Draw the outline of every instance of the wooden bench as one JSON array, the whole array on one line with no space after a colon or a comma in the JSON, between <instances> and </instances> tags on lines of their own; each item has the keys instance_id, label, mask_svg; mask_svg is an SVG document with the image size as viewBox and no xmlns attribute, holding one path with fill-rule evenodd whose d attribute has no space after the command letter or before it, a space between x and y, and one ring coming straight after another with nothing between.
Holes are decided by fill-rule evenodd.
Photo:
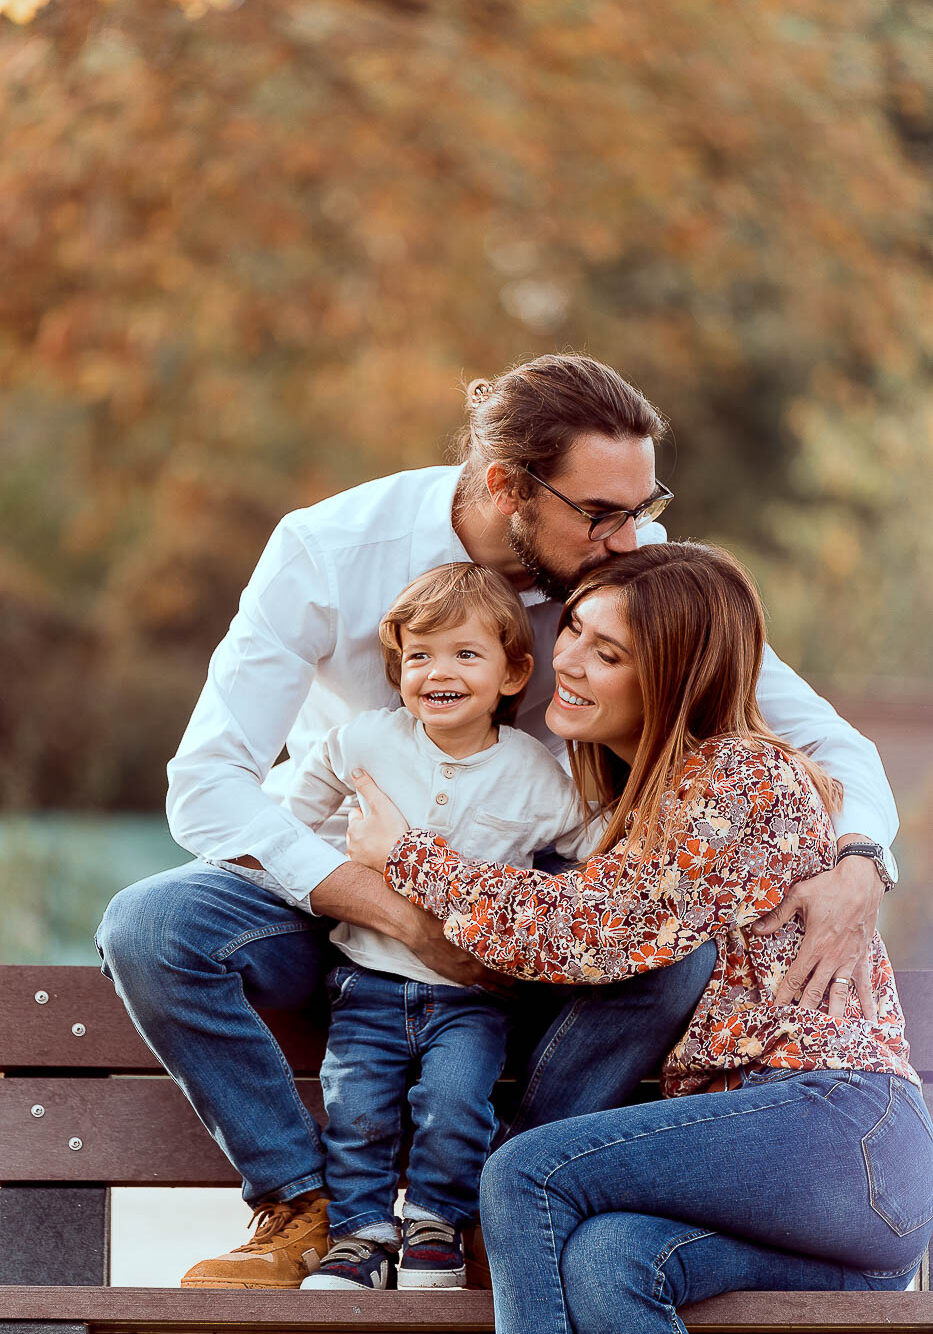
<instances>
[{"instance_id":1,"label":"wooden bench","mask_svg":"<svg viewBox=\"0 0 933 1334\"><path fill-rule=\"evenodd\" d=\"M215 1186L239 1184L229 1164L207 1135L173 1082L162 1072L130 1024L109 983L92 967L0 966L0 1234L0 1334L122 1334L151 1331L261 1330L267 1332L349 1329L363 1331L494 1331L491 1294L483 1289L449 1292L321 1293L109 1288L109 1191L112 1186ZM930 1330L933 1324L928 1260L921 1290L902 1293L733 1293L688 1307L680 1314L694 1333L791 1330ZM303 1098L316 1117L322 1114L318 1073L324 1034L294 1014L265 1015L297 1073ZM933 1097L933 973L901 973L898 978L916 1063Z\"/></svg>"}]
</instances>

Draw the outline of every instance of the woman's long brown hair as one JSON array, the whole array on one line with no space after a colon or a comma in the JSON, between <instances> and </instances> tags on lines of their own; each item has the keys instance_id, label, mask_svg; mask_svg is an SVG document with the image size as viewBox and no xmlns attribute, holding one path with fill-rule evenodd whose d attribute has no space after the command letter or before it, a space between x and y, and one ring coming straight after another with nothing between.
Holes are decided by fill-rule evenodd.
<instances>
[{"instance_id":1,"label":"woman's long brown hair","mask_svg":"<svg viewBox=\"0 0 933 1334\"><path fill-rule=\"evenodd\" d=\"M712 546L683 542L647 546L613 558L584 577L568 600L561 621L562 629L576 606L595 591L617 590L620 614L628 625L634 662L643 700L644 726L629 774L624 763L604 746L593 743L568 743L573 774L580 791L594 794L609 820L597 852L605 852L624 841L627 849L640 844L642 858L648 856L661 838L663 796L680 782L685 756L708 738L724 735L736 736L752 746L770 744L801 763L828 810L838 806L842 788L804 754L771 732L760 713L755 694L765 641L764 613L756 589L744 568L726 551Z\"/></svg>"}]
</instances>

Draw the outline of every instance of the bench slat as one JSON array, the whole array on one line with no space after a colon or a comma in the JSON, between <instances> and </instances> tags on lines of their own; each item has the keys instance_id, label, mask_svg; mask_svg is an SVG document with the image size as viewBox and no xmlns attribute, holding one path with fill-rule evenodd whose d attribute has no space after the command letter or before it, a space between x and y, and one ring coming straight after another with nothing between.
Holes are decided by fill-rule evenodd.
<instances>
[{"instance_id":1,"label":"bench slat","mask_svg":"<svg viewBox=\"0 0 933 1334\"><path fill-rule=\"evenodd\" d=\"M50 1078L10 1077L0 1080L0 1181L106 1182L113 1185L238 1185L240 1180L219 1148L214 1144L177 1086L169 1079L131 1076L111 1078ZM309 1111L320 1123L325 1118L318 1080L298 1080L298 1088ZM68 1148L73 1138L82 1141L79 1149ZM33 1106L45 1109L40 1117L32 1113Z\"/></svg>"},{"instance_id":2,"label":"bench slat","mask_svg":"<svg viewBox=\"0 0 933 1334\"><path fill-rule=\"evenodd\" d=\"M71 1078L16 1077L0 1079L0 1182L106 1182L113 1185L210 1186L240 1185L240 1179L205 1130L175 1083L166 1079L134 1076L108 1078ZM296 1082L303 1102L320 1125L326 1120L319 1081L302 1078ZM926 1086L926 1099L933 1112L933 1086ZM69 1140L80 1139L81 1149L70 1149ZM34 1106L44 1108L41 1116L32 1115Z\"/></svg>"},{"instance_id":3,"label":"bench slat","mask_svg":"<svg viewBox=\"0 0 933 1334\"><path fill-rule=\"evenodd\" d=\"M91 966L0 965L0 1070L45 1067L100 1069L122 1073L162 1073L161 1068L135 1031L110 982ZM912 1063L924 1078L933 1082L933 969L897 973L897 984L908 1023ZM277 1036L293 1069L300 1074L316 1074L323 1054L323 1013L304 1016L291 1012L263 1012L263 1017ZM42 990L50 996L48 1002L39 1006L34 995ZM85 1033L79 1037L71 1029L75 1023L84 1025Z\"/></svg>"},{"instance_id":4,"label":"bench slat","mask_svg":"<svg viewBox=\"0 0 933 1334\"><path fill-rule=\"evenodd\" d=\"M100 1069L121 1073L165 1073L136 1031L112 985L97 968L88 966L0 965L0 1070L42 1067ZM299 1013L263 1011L263 1016L276 1035L296 1073L316 1073L324 1053L323 1012L305 1017ZM49 999L40 1005L34 997L43 992ZM72 1030L77 1023L85 1030L79 1035Z\"/></svg>"},{"instance_id":5,"label":"bench slat","mask_svg":"<svg viewBox=\"0 0 933 1334\"><path fill-rule=\"evenodd\" d=\"M480 1331L493 1334L492 1297L488 1291L353 1293L326 1291L314 1293L116 1288L0 1288L0 1319L70 1319L88 1322L95 1330L142 1329L175 1326L186 1329L251 1328L316 1331L343 1327L357 1330ZM917 1292L740 1292L727 1294L682 1309L681 1315L692 1334L711 1334L715 1331L784 1331L929 1328L933 1322L933 1294Z\"/></svg>"}]
</instances>

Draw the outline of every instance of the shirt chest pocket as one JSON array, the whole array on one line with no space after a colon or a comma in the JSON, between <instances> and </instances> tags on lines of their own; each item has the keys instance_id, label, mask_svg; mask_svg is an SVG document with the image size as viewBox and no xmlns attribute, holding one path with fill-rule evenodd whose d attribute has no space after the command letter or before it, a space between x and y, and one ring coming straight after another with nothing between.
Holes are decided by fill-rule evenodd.
<instances>
[{"instance_id":1,"label":"shirt chest pocket","mask_svg":"<svg viewBox=\"0 0 933 1334\"><path fill-rule=\"evenodd\" d=\"M469 821L468 832L470 844L470 857L497 862L506 861L519 861L524 865L530 865L532 855L543 841L538 831L538 822L532 819L506 819L490 811L479 808L473 811Z\"/></svg>"}]
</instances>

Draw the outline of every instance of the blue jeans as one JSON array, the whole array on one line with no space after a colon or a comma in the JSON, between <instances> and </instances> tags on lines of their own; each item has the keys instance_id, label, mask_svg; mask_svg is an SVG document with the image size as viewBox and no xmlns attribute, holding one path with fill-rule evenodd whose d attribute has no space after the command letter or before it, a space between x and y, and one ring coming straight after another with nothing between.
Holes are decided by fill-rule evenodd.
<instances>
[{"instance_id":1,"label":"blue jeans","mask_svg":"<svg viewBox=\"0 0 933 1334\"><path fill-rule=\"evenodd\" d=\"M496 1122L490 1096L504 1064L508 1026L508 1006L477 987L434 986L354 966L339 965L329 977L333 1014L321 1077L328 1120L324 1137L331 1234L336 1238L375 1223L394 1223L403 1122L402 1110L408 1093L414 1130L408 1162L406 1200L460 1228L478 1217L479 1177L489 1151ZM417 1076L409 1091L413 1068Z\"/></svg>"},{"instance_id":2,"label":"blue jeans","mask_svg":"<svg viewBox=\"0 0 933 1334\"><path fill-rule=\"evenodd\" d=\"M609 1111L533 1130L510 1141L489 1159L481 1181L481 1213L493 1280L496 1334L667 1334L684 1330L676 1306L735 1289L899 1289L908 1286L933 1232L933 1126L918 1090L894 1075L843 1071L753 1073L733 1092L700 1094Z\"/></svg>"},{"instance_id":3,"label":"blue jeans","mask_svg":"<svg viewBox=\"0 0 933 1334\"><path fill-rule=\"evenodd\" d=\"M309 916L235 874L196 861L139 882L118 894L108 907L96 937L105 975L111 978L138 1031L187 1096L200 1118L241 1176L245 1201L285 1200L323 1184L324 1157L318 1127L304 1108L282 1051L254 1008L309 1009L317 1026L326 1010L325 978L341 957L328 941L329 920ZM511 1121L517 1129L620 1105L681 1036L712 971L716 951L710 943L672 967L609 986L587 988L531 983L516 988L515 1014L526 1091Z\"/></svg>"}]
</instances>

